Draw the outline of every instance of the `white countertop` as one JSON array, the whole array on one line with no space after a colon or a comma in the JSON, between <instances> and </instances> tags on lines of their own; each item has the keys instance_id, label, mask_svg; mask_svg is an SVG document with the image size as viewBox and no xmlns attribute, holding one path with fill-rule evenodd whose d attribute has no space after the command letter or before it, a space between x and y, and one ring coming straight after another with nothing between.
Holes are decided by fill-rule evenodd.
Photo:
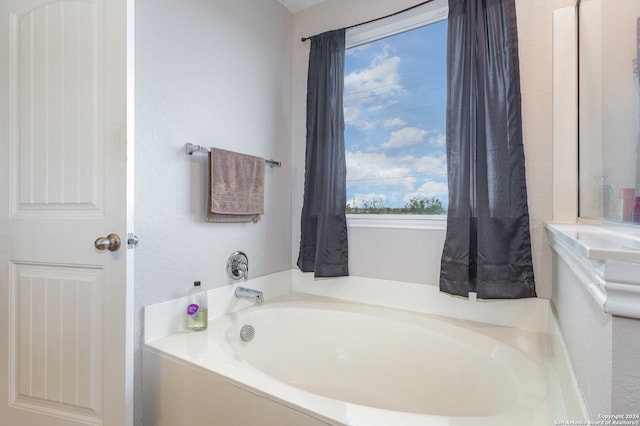
<instances>
[{"instance_id":1,"label":"white countertop","mask_svg":"<svg viewBox=\"0 0 640 426\"><path fill-rule=\"evenodd\" d=\"M547 224L546 228L551 246L571 268L604 312L613 315L640 319L640 228L602 224L578 224Z\"/></svg>"},{"instance_id":2,"label":"white countertop","mask_svg":"<svg viewBox=\"0 0 640 426\"><path fill-rule=\"evenodd\" d=\"M640 231L630 227L618 227L603 225L581 224L548 224L546 229L559 236L563 235L574 241L577 250L581 250L588 259L607 261L640 262Z\"/></svg>"}]
</instances>

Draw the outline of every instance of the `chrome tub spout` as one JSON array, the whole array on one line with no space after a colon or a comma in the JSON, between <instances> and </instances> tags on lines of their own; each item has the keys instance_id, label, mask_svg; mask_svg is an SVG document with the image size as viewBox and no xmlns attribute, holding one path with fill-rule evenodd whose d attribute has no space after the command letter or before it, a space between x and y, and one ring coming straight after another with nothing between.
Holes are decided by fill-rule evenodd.
<instances>
[{"instance_id":1,"label":"chrome tub spout","mask_svg":"<svg viewBox=\"0 0 640 426\"><path fill-rule=\"evenodd\" d=\"M251 300L255 303L262 303L264 299L263 298L263 292L243 287L237 287L234 294L238 298L242 298Z\"/></svg>"}]
</instances>

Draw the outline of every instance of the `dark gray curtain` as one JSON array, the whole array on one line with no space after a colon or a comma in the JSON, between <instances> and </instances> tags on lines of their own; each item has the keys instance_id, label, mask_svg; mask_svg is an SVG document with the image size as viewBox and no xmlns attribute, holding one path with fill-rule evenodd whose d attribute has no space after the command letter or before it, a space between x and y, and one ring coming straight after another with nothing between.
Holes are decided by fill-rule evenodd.
<instances>
[{"instance_id":1,"label":"dark gray curtain","mask_svg":"<svg viewBox=\"0 0 640 426\"><path fill-rule=\"evenodd\" d=\"M307 87L306 151L304 196L301 220L301 238L299 255L297 265L304 272L314 271L316 277L348 276L348 254L347 231L345 211L346 205L346 177L343 102L345 42L345 29L325 32L311 38Z\"/></svg>"},{"instance_id":2,"label":"dark gray curtain","mask_svg":"<svg viewBox=\"0 0 640 426\"><path fill-rule=\"evenodd\" d=\"M449 193L447 231L441 263L440 289L451 294L467 296L469 291L476 292L479 298L513 298L536 297L530 243L529 219L526 188L524 154L522 141L521 104L515 0L449 0L448 45L447 63L448 71L447 118L447 158Z\"/></svg>"}]
</instances>

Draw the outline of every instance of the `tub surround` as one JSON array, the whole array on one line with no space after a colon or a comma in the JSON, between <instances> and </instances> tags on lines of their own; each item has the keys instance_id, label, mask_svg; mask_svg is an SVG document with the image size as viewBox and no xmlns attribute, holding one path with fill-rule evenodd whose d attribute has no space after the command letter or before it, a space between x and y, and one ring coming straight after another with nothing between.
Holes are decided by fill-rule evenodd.
<instances>
[{"instance_id":1,"label":"tub surround","mask_svg":"<svg viewBox=\"0 0 640 426\"><path fill-rule=\"evenodd\" d=\"M576 391L576 382L548 300L540 299L522 299L514 301L473 301L440 293L436 286L354 277L327 279L314 279L312 274L304 274L297 270L287 270L253 279L241 285L264 292L265 305L257 305L234 297L235 284L208 291L210 329L200 333L188 333L184 324L185 297L145 307L145 385L155 392L145 392L145 415L160 423L195 419L187 394L197 392L215 393L214 398L223 398L224 404L213 403L207 408L197 408L202 415L215 415L222 419L231 419L234 412L243 411L244 404L250 404L243 416L259 408L265 411L261 418L262 424L351 424L355 425L396 424L401 414L401 424L426 424L424 415L383 410L351 404L303 392L263 374L256 377L241 363L225 359L211 335L215 322L237 317L244 308L263 310L275 302L301 299L327 301L326 297L346 303L355 302L366 309L377 309L373 305L421 314L433 314L459 325L476 327L475 331L516 346L540 363L542 359L553 358L553 369L547 370L550 395L544 405L535 409L535 415L556 420L578 420L586 418L583 401ZM477 424L471 418L430 416L428 424L456 420L452 424ZM208 346L207 356L197 356L202 345ZM176 385L177 394L172 395L167 381ZM523 336L535 336L531 344L523 340ZM170 410L161 407L170 401L175 407ZM486 418L492 426L501 417ZM277 423L276 419L290 419L290 423ZM540 346L530 354L527 348ZM564 407L559 407L557 401L564 401ZM505 417L505 425L514 420ZM256 421L246 417L246 422ZM211 354L211 346L217 346Z\"/></svg>"},{"instance_id":2,"label":"tub surround","mask_svg":"<svg viewBox=\"0 0 640 426\"><path fill-rule=\"evenodd\" d=\"M640 332L640 250L640 228L621 225L580 223L576 224L546 224L547 239L554 252L552 265L554 286L552 303L588 410L592 419L597 419L598 415L621 413L637 413L640 402L640 342L637 338Z\"/></svg>"}]
</instances>

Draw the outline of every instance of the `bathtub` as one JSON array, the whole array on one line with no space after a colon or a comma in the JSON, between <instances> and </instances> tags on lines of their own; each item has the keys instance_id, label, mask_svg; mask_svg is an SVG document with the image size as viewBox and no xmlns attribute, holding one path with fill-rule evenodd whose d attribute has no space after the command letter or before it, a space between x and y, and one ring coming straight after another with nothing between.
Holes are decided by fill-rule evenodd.
<instances>
[{"instance_id":1,"label":"bathtub","mask_svg":"<svg viewBox=\"0 0 640 426\"><path fill-rule=\"evenodd\" d=\"M351 277L335 280L310 281L307 275L288 271L289 284L277 284L274 297L268 297L269 284L253 283L264 291L268 301L260 306L225 298L230 289L220 289L209 297L218 301L218 315L209 322L208 330L194 334L180 330L148 336L144 351L144 424L167 425L199 423L219 425L405 425L550 425L569 420L585 420L583 405L553 318L544 301L534 299L509 302L473 302L436 293L432 287ZM431 296L421 311L410 308L406 292ZM483 312L492 305L501 314ZM241 332L250 325L254 333ZM398 309L397 303L405 304L405 309ZM368 293L358 294L366 287ZM372 304L371 297L380 301Z\"/></svg>"}]
</instances>

